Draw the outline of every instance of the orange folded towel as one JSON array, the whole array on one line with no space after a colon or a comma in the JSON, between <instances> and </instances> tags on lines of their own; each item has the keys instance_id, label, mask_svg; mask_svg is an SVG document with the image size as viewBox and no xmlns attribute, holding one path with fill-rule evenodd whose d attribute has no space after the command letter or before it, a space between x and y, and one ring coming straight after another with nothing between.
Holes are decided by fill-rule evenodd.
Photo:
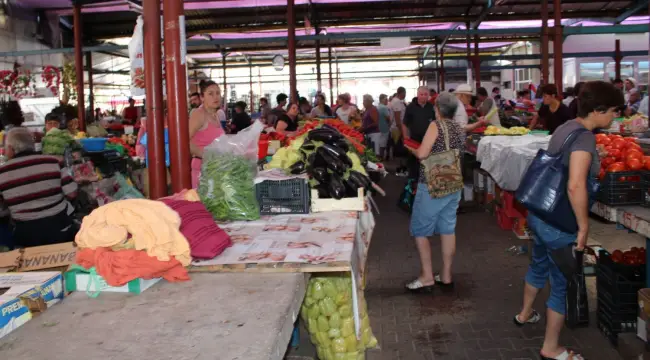
<instances>
[{"instance_id":1,"label":"orange folded towel","mask_svg":"<svg viewBox=\"0 0 650 360\"><path fill-rule=\"evenodd\" d=\"M122 286L137 278L150 279L161 277L170 282L176 282L190 280L187 270L182 265L179 261L172 257L170 261L161 261L154 257L148 256L146 252L141 250L127 250L113 251L109 248L99 247L95 249L78 249L76 257L76 262L81 266L88 269L94 266L98 274L103 277L107 284L116 287Z\"/></svg>"}]
</instances>

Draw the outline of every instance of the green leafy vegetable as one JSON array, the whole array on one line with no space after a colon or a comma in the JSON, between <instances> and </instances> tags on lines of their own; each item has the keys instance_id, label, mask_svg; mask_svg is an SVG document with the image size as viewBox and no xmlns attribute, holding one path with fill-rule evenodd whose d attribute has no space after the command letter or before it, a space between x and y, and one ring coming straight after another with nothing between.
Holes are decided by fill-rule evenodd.
<instances>
[{"instance_id":1,"label":"green leafy vegetable","mask_svg":"<svg viewBox=\"0 0 650 360\"><path fill-rule=\"evenodd\" d=\"M255 220L260 218L259 209L255 193L254 176L254 169L250 161L243 157L227 153L219 153L204 157L198 190L200 199L216 220Z\"/></svg>"},{"instance_id":2,"label":"green leafy vegetable","mask_svg":"<svg viewBox=\"0 0 650 360\"><path fill-rule=\"evenodd\" d=\"M56 128L49 131L42 139L42 150L43 154L50 155L63 155L66 148L74 143L74 139L68 131L61 130Z\"/></svg>"}]
</instances>

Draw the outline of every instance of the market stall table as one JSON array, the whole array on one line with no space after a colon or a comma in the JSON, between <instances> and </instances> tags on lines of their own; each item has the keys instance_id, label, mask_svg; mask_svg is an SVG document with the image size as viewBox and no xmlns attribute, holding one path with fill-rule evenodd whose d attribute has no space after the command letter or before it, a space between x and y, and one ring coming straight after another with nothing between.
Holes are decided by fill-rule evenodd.
<instances>
[{"instance_id":1,"label":"market stall table","mask_svg":"<svg viewBox=\"0 0 650 360\"><path fill-rule=\"evenodd\" d=\"M183 283L160 282L137 296L120 293L102 293L97 299L90 298L83 292L74 293L23 326L0 340L0 351L5 359L39 360L45 357L52 360L86 359L131 359L146 360L175 359L214 359L279 360L284 357L305 292L306 279L304 274L286 273L282 274L193 274L191 281Z\"/></svg>"}]
</instances>

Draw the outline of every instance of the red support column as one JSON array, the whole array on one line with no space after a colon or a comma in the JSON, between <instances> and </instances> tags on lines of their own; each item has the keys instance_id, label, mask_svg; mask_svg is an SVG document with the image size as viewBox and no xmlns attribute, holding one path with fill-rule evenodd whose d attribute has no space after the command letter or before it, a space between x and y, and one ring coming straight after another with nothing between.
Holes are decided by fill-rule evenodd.
<instances>
[{"instance_id":1,"label":"red support column","mask_svg":"<svg viewBox=\"0 0 650 360\"><path fill-rule=\"evenodd\" d=\"M288 35L288 52L290 76L289 75L290 89L290 97L291 103L298 103L297 92L296 63L296 52L295 29L295 17L294 6L295 0L288 0L287 11Z\"/></svg>"},{"instance_id":2,"label":"red support column","mask_svg":"<svg viewBox=\"0 0 650 360\"><path fill-rule=\"evenodd\" d=\"M173 192L178 192L182 190L191 188L191 177L189 141L188 106L187 91L186 56L184 42L185 42L184 15L183 1L177 0L164 0L164 40L165 51L168 116L169 143L172 187Z\"/></svg>"},{"instance_id":3,"label":"red support column","mask_svg":"<svg viewBox=\"0 0 650 360\"><path fill-rule=\"evenodd\" d=\"M542 0L541 14L542 24L541 45L540 43L541 51L541 80L542 84L546 84L550 83L549 74L549 47L548 24L548 0Z\"/></svg>"},{"instance_id":4,"label":"red support column","mask_svg":"<svg viewBox=\"0 0 650 360\"><path fill-rule=\"evenodd\" d=\"M92 53L87 51L86 56L86 62L88 77L89 97L88 95L89 107L89 115L88 119L86 119L88 123L92 123L94 120L94 91L93 76Z\"/></svg>"},{"instance_id":5,"label":"red support column","mask_svg":"<svg viewBox=\"0 0 650 360\"><path fill-rule=\"evenodd\" d=\"M471 48L472 50L471 43L471 37L469 33L470 27L471 26L470 22L466 22L466 31L467 29L466 38L466 47L467 65L468 71L467 82L470 83L469 75L471 71L476 78L476 74L474 72L473 60L472 55Z\"/></svg>"},{"instance_id":6,"label":"red support column","mask_svg":"<svg viewBox=\"0 0 650 360\"><path fill-rule=\"evenodd\" d=\"M563 92L563 51L562 47L563 41L563 35L561 21L562 14L561 13L561 0L554 0L554 26L555 30L554 39L554 80L556 84L557 89L560 96Z\"/></svg>"},{"instance_id":7,"label":"red support column","mask_svg":"<svg viewBox=\"0 0 650 360\"><path fill-rule=\"evenodd\" d=\"M143 0L144 42L145 79L146 105L147 122L146 126L148 139L147 144L148 164L147 168L149 180L149 195L152 200L167 196L167 174L165 160L163 92L162 87L162 65L160 9L160 0Z\"/></svg>"},{"instance_id":8,"label":"red support column","mask_svg":"<svg viewBox=\"0 0 650 360\"><path fill-rule=\"evenodd\" d=\"M222 60L223 78L223 82L222 101L222 105L227 116L227 109L228 99L227 101L228 96L227 75L226 71L227 69L226 62L226 58L227 54L224 52L222 52Z\"/></svg>"},{"instance_id":9,"label":"red support column","mask_svg":"<svg viewBox=\"0 0 650 360\"><path fill-rule=\"evenodd\" d=\"M622 55L620 45L620 40L616 38L615 43L615 57L614 55L615 63L615 78L620 80L621 76L621 67Z\"/></svg>"},{"instance_id":10,"label":"red support column","mask_svg":"<svg viewBox=\"0 0 650 360\"><path fill-rule=\"evenodd\" d=\"M328 48L328 55L329 73L329 77L330 97L330 101L332 105L335 104L333 84L333 80L332 59L332 51L331 44Z\"/></svg>"},{"instance_id":11,"label":"red support column","mask_svg":"<svg viewBox=\"0 0 650 360\"><path fill-rule=\"evenodd\" d=\"M78 111L77 117L79 121L80 130L85 132L85 117L84 94L84 79L83 56L82 50L83 44L83 33L81 17L81 5L75 4L73 8L73 21L74 43L74 51L75 65Z\"/></svg>"},{"instance_id":12,"label":"red support column","mask_svg":"<svg viewBox=\"0 0 650 360\"><path fill-rule=\"evenodd\" d=\"M317 84L317 88L318 92L322 92L321 77L322 79L321 72L321 55L320 51L321 51L320 41L318 39L315 43L316 59L316 64Z\"/></svg>"},{"instance_id":13,"label":"red support column","mask_svg":"<svg viewBox=\"0 0 650 360\"><path fill-rule=\"evenodd\" d=\"M475 34L474 43L474 61L475 77L476 89L477 89L481 86L481 82L480 77L481 77L480 70L480 63L481 63L479 55L480 53L479 48L479 44L480 38L478 34Z\"/></svg>"},{"instance_id":14,"label":"red support column","mask_svg":"<svg viewBox=\"0 0 650 360\"><path fill-rule=\"evenodd\" d=\"M252 114L254 111L254 101L253 94L254 96L253 87L253 83L252 62L249 62L249 76L250 96L250 110Z\"/></svg>"},{"instance_id":15,"label":"red support column","mask_svg":"<svg viewBox=\"0 0 650 360\"><path fill-rule=\"evenodd\" d=\"M445 90L445 79L444 60L444 49L440 49L440 66L439 70L440 82L440 90L443 91Z\"/></svg>"}]
</instances>

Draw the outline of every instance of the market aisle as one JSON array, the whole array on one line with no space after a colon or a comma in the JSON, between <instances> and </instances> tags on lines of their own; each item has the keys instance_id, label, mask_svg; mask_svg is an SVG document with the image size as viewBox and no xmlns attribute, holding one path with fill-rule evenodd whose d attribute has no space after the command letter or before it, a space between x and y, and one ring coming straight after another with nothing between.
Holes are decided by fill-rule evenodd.
<instances>
[{"instance_id":1,"label":"market aisle","mask_svg":"<svg viewBox=\"0 0 650 360\"><path fill-rule=\"evenodd\" d=\"M413 295L405 292L404 284L418 275L419 268L416 248L408 235L408 217L395 206L404 179L388 176L381 184L387 191L388 197L376 199L382 212L377 218L377 224L369 254L366 296L373 329L381 344L382 351L368 351L368 359L412 360L425 359L538 359L537 354L541 345L544 332L544 322L521 329L513 326L512 317L520 308L524 276L529 258L506 253L505 249L519 243L511 233L499 229L493 216L484 212L470 212L459 216L456 262L454 267L456 288L452 294L438 292L433 295ZM564 329L561 343L580 350L587 359L622 359L599 332L593 322L589 328L572 331ZM544 301L547 296L543 293L535 307L539 312L545 311ZM439 259L440 250L439 243L433 240L434 259Z\"/></svg>"}]
</instances>

